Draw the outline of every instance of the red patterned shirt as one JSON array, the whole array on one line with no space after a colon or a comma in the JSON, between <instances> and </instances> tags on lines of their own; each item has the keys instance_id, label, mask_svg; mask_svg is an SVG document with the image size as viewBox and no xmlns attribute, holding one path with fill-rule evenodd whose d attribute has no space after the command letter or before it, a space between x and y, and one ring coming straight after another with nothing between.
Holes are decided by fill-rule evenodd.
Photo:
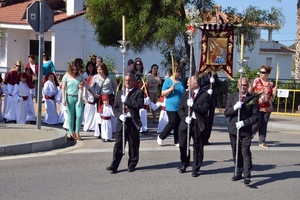
<instances>
[{"instance_id":1,"label":"red patterned shirt","mask_svg":"<svg viewBox=\"0 0 300 200\"><path fill-rule=\"evenodd\" d=\"M271 98L273 94L273 90L274 86L273 82L269 81L267 85L264 85L261 80L260 78L256 78L253 83L254 87L253 90L254 94L259 94L258 105L259 103L259 110L263 112L271 112L273 111L273 107Z\"/></svg>"}]
</instances>

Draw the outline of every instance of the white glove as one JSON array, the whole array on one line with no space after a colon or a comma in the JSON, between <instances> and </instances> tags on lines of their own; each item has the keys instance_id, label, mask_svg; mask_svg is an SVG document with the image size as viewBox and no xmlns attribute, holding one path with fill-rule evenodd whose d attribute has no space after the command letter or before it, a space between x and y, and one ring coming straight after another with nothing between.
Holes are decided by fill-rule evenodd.
<instances>
[{"instance_id":1,"label":"white glove","mask_svg":"<svg viewBox=\"0 0 300 200\"><path fill-rule=\"evenodd\" d=\"M210 77L210 83L214 83L215 81L216 80L212 77Z\"/></svg>"},{"instance_id":2,"label":"white glove","mask_svg":"<svg viewBox=\"0 0 300 200\"><path fill-rule=\"evenodd\" d=\"M127 121L126 120L126 114L121 114L119 117L119 119L123 122Z\"/></svg>"},{"instance_id":3,"label":"white glove","mask_svg":"<svg viewBox=\"0 0 300 200\"><path fill-rule=\"evenodd\" d=\"M150 100L149 97L145 97L147 98L144 98L144 105L149 105L150 104Z\"/></svg>"},{"instance_id":4,"label":"white glove","mask_svg":"<svg viewBox=\"0 0 300 200\"><path fill-rule=\"evenodd\" d=\"M213 91L212 89L208 89L207 92L209 95L212 95Z\"/></svg>"},{"instance_id":5,"label":"white glove","mask_svg":"<svg viewBox=\"0 0 300 200\"><path fill-rule=\"evenodd\" d=\"M238 103L237 101L233 108L235 110L240 109L242 106L243 102L238 101Z\"/></svg>"},{"instance_id":6,"label":"white glove","mask_svg":"<svg viewBox=\"0 0 300 200\"><path fill-rule=\"evenodd\" d=\"M150 108L154 111L158 109L158 106L152 102L150 102Z\"/></svg>"},{"instance_id":7,"label":"white glove","mask_svg":"<svg viewBox=\"0 0 300 200\"><path fill-rule=\"evenodd\" d=\"M244 125L243 121L240 121L235 123L236 124L236 128L239 129L244 126Z\"/></svg>"},{"instance_id":8,"label":"white glove","mask_svg":"<svg viewBox=\"0 0 300 200\"><path fill-rule=\"evenodd\" d=\"M124 103L127 99L128 98L124 95L121 95L121 102Z\"/></svg>"},{"instance_id":9,"label":"white glove","mask_svg":"<svg viewBox=\"0 0 300 200\"><path fill-rule=\"evenodd\" d=\"M187 106L192 107L193 105L193 99L189 98L191 99L187 99Z\"/></svg>"},{"instance_id":10,"label":"white glove","mask_svg":"<svg viewBox=\"0 0 300 200\"><path fill-rule=\"evenodd\" d=\"M191 122L191 117L186 117L185 122L188 124L192 123Z\"/></svg>"}]
</instances>

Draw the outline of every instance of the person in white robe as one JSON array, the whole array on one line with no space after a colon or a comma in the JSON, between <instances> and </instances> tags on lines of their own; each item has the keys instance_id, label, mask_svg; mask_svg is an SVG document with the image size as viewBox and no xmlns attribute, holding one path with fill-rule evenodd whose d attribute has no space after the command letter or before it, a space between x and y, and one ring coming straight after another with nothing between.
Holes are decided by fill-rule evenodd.
<instances>
[{"instance_id":1,"label":"person in white robe","mask_svg":"<svg viewBox=\"0 0 300 200\"><path fill-rule=\"evenodd\" d=\"M156 104L157 108L161 107L161 109L158 123L157 132L159 135L163 130L165 126L166 126L168 122L168 118L167 113L165 110L165 97L163 96L161 96ZM172 132L170 133L173 133L173 129Z\"/></svg>"},{"instance_id":2,"label":"person in white robe","mask_svg":"<svg viewBox=\"0 0 300 200\"><path fill-rule=\"evenodd\" d=\"M143 108L139 110L140 118L142 123L142 127L140 129L141 134L142 132L146 132L148 131L147 126L147 112L148 106L150 103L150 99L149 97L145 97L144 100L144 104Z\"/></svg>"},{"instance_id":3,"label":"person in white robe","mask_svg":"<svg viewBox=\"0 0 300 200\"><path fill-rule=\"evenodd\" d=\"M1 74L0 75L0 121L4 120L3 119L2 104L3 90L3 80Z\"/></svg>"},{"instance_id":4,"label":"person in white robe","mask_svg":"<svg viewBox=\"0 0 300 200\"><path fill-rule=\"evenodd\" d=\"M111 118L114 114L113 113L112 107L110 104L110 103L112 104L112 102L107 94L105 94L101 96L101 101L102 99L103 103L100 108L100 113L102 121L101 124L101 134L102 140L103 142L107 142L111 140L112 138L112 127Z\"/></svg>"},{"instance_id":5,"label":"person in white robe","mask_svg":"<svg viewBox=\"0 0 300 200\"><path fill-rule=\"evenodd\" d=\"M84 122L83 131L94 130L95 130L96 123L95 120L97 110L97 106L98 105L94 104L94 98L92 94L87 91L88 95L88 100L87 98L86 104L84 108Z\"/></svg>"},{"instance_id":6,"label":"person in white robe","mask_svg":"<svg viewBox=\"0 0 300 200\"><path fill-rule=\"evenodd\" d=\"M58 91L55 97L55 99L57 103L59 106L59 112L60 110L58 117L58 123L62 124L63 123L65 122L65 112L64 114L65 109L62 103L62 95L61 93L62 91L60 86L58 86L57 89Z\"/></svg>"},{"instance_id":7,"label":"person in white robe","mask_svg":"<svg viewBox=\"0 0 300 200\"><path fill-rule=\"evenodd\" d=\"M45 113L43 122L47 124L58 124L58 119L59 119L57 111L55 96L57 95L58 91L57 87L59 86L58 82L54 73L50 72L44 77L43 84L43 92L45 100L44 104L45 106Z\"/></svg>"},{"instance_id":8,"label":"person in white robe","mask_svg":"<svg viewBox=\"0 0 300 200\"><path fill-rule=\"evenodd\" d=\"M5 77L4 84L5 85L4 90L5 96L7 96L5 107L4 118L5 118L5 122L11 122L9 121L15 122L16 120L16 104L17 104L14 100L13 96L14 86L15 84L19 83L19 77L18 75L21 71L22 65L21 61L16 61L13 68L7 73Z\"/></svg>"},{"instance_id":9,"label":"person in white robe","mask_svg":"<svg viewBox=\"0 0 300 200\"><path fill-rule=\"evenodd\" d=\"M35 92L34 87L32 83L29 79L28 75L25 73L23 72L19 74L19 79L20 79L19 83L14 85L13 96L14 100L16 103L16 120L17 124L26 124L29 107L29 99L31 98L32 101L32 96L34 93Z\"/></svg>"}]
</instances>

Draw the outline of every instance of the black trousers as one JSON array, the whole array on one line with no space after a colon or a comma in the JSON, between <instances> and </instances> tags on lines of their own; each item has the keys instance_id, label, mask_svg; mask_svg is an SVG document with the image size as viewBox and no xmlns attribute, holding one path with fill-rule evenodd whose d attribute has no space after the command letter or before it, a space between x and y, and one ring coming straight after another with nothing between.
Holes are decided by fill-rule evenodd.
<instances>
[{"instance_id":1,"label":"black trousers","mask_svg":"<svg viewBox=\"0 0 300 200\"><path fill-rule=\"evenodd\" d=\"M159 134L160 139L164 140L169 135L172 130L174 130L174 144L177 144L178 142L178 129L180 122L180 118L177 111L167 111L168 119L168 123L160 134L160 136Z\"/></svg>"},{"instance_id":2,"label":"black trousers","mask_svg":"<svg viewBox=\"0 0 300 200\"><path fill-rule=\"evenodd\" d=\"M190 126L190 133L189 142L192 137L193 139L193 147L194 151L193 152L193 160L194 160L192 168L193 172L197 172L199 171L203 161L204 155L204 145L203 136L204 136L203 132L201 132L199 127L195 119L192 119ZM187 129L183 130L179 130L179 138L180 158L182 166L186 166L186 167L190 165L190 152L188 157L187 155Z\"/></svg>"},{"instance_id":3,"label":"black trousers","mask_svg":"<svg viewBox=\"0 0 300 200\"><path fill-rule=\"evenodd\" d=\"M252 155L250 150L251 142L251 134L247 135L249 136L239 136L238 158L238 164L237 162L238 171L238 175L241 175L242 172L244 172L244 178L250 178L251 174L252 166ZM234 163L236 162L236 143L237 135L229 134L230 141L232 150L232 152Z\"/></svg>"},{"instance_id":4,"label":"black trousers","mask_svg":"<svg viewBox=\"0 0 300 200\"><path fill-rule=\"evenodd\" d=\"M126 146L126 141L128 141L129 147L129 151L128 168L135 168L139 160L139 154L140 138L139 131L136 127L131 118L127 118L125 124L125 144ZM116 139L113 151L113 160L110 166L112 168L117 170L123 156L122 147L122 140L123 142L122 133L122 128L121 131L117 131L116 134ZM122 123L122 121L118 120L118 123Z\"/></svg>"},{"instance_id":5,"label":"black trousers","mask_svg":"<svg viewBox=\"0 0 300 200\"><path fill-rule=\"evenodd\" d=\"M259 121L255 124L252 127L252 133L255 134L256 134L257 130L259 133L259 144L265 143L267 132L267 127L268 123L271 113L272 112L264 112L260 111L259 114Z\"/></svg>"},{"instance_id":6,"label":"black trousers","mask_svg":"<svg viewBox=\"0 0 300 200\"><path fill-rule=\"evenodd\" d=\"M204 142L207 143L210 138L213 124L215 112L215 106L213 102L214 101L211 101L209 109L207 121L206 126L204 132Z\"/></svg>"}]
</instances>

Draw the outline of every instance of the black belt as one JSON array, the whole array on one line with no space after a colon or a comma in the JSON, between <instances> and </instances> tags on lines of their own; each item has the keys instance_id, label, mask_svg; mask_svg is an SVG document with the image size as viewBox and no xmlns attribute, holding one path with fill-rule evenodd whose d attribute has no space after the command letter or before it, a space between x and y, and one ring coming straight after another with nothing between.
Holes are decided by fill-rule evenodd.
<instances>
[{"instance_id":1,"label":"black belt","mask_svg":"<svg viewBox=\"0 0 300 200\"><path fill-rule=\"evenodd\" d=\"M67 96L77 97L78 95L79 94L74 95L70 94L67 94Z\"/></svg>"}]
</instances>

